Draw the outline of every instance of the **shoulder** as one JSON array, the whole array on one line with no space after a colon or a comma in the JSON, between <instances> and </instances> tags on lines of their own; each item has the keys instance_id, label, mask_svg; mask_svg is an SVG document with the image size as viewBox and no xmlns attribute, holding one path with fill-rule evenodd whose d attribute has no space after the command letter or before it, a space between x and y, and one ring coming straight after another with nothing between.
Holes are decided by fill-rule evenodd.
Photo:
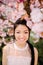
<instances>
[{"instance_id":1,"label":"shoulder","mask_svg":"<svg viewBox=\"0 0 43 65\"><path fill-rule=\"evenodd\" d=\"M34 52L37 56L38 55L38 51L37 48L34 47Z\"/></svg>"},{"instance_id":2,"label":"shoulder","mask_svg":"<svg viewBox=\"0 0 43 65\"><path fill-rule=\"evenodd\" d=\"M8 48L8 45L7 45L3 47L3 50L2 48L3 53L6 53Z\"/></svg>"},{"instance_id":3,"label":"shoulder","mask_svg":"<svg viewBox=\"0 0 43 65\"><path fill-rule=\"evenodd\" d=\"M34 65L37 65L38 63L38 51L35 47L34 50L34 54L35 60L34 58L35 62L34 60Z\"/></svg>"},{"instance_id":4,"label":"shoulder","mask_svg":"<svg viewBox=\"0 0 43 65\"><path fill-rule=\"evenodd\" d=\"M3 47L3 51L7 51L6 52L8 51L11 46L12 48L12 44L7 44L7 45Z\"/></svg>"}]
</instances>

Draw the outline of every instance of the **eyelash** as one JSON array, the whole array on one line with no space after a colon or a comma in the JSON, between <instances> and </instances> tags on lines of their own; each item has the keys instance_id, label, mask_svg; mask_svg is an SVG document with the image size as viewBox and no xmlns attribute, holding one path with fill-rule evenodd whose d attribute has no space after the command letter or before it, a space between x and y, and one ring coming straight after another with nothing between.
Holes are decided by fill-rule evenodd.
<instances>
[{"instance_id":1,"label":"eyelash","mask_svg":"<svg viewBox=\"0 0 43 65\"><path fill-rule=\"evenodd\" d=\"M19 33L21 32L17 32L15 33Z\"/></svg>"},{"instance_id":2,"label":"eyelash","mask_svg":"<svg viewBox=\"0 0 43 65\"><path fill-rule=\"evenodd\" d=\"M26 34L29 32L24 32Z\"/></svg>"}]
</instances>

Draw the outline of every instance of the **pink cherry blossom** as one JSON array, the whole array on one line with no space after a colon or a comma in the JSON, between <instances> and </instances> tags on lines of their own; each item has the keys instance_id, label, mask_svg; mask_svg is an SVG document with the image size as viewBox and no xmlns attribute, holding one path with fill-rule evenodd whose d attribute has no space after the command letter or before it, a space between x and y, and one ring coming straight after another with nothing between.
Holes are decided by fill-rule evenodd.
<instances>
[{"instance_id":1,"label":"pink cherry blossom","mask_svg":"<svg viewBox=\"0 0 43 65\"><path fill-rule=\"evenodd\" d=\"M13 2L17 0L3 0L4 3L8 4L9 2Z\"/></svg>"},{"instance_id":2,"label":"pink cherry blossom","mask_svg":"<svg viewBox=\"0 0 43 65\"><path fill-rule=\"evenodd\" d=\"M5 11L5 7L6 6L2 5L0 7L0 12L4 12Z\"/></svg>"},{"instance_id":3,"label":"pink cherry blossom","mask_svg":"<svg viewBox=\"0 0 43 65\"><path fill-rule=\"evenodd\" d=\"M0 25L4 22L2 21L4 20L0 19Z\"/></svg>"}]
</instances>

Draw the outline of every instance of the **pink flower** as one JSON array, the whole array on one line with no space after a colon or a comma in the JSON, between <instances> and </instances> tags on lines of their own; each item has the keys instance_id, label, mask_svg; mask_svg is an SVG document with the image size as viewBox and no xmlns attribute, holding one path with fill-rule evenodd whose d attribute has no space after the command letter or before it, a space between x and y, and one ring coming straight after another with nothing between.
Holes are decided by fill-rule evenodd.
<instances>
[{"instance_id":1,"label":"pink flower","mask_svg":"<svg viewBox=\"0 0 43 65\"><path fill-rule=\"evenodd\" d=\"M3 0L4 3L8 4L9 2L13 2L17 0Z\"/></svg>"},{"instance_id":2,"label":"pink flower","mask_svg":"<svg viewBox=\"0 0 43 65\"><path fill-rule=\"evenodd\" d=\"M0 25L2 25L3 21L4 20L0 19Z\"/></svg>"},{"instance_id":3,"label":"pink flower","mask_svg":"<svg viewBox=\"0 0 43 65\"><path fill-rule=\"evenodd\" d=\"M8 3L8 6L15 9L16 8L18 7L18 3L16 2L10 2L12 3Z\"/></svg>"},{"instance_id":4,"label":"pink flower","mask_svg":"<svg viewBox=\"0 0 43 65\"><path fill-rule=\"evenodd\" d=\"M5 10L5 6L3 4L0 8L0 12L4 12Z\"/></svg>"},{"instance_id":5,"label":"pink flower","mask_svg":"<svg viewBox=\"0 0 43 65\"><path fill-rule=\"evenodd\" d=\"M3 25L8 25L8 20L5 20L3 23Z\"/></svg>"}]
</instances>

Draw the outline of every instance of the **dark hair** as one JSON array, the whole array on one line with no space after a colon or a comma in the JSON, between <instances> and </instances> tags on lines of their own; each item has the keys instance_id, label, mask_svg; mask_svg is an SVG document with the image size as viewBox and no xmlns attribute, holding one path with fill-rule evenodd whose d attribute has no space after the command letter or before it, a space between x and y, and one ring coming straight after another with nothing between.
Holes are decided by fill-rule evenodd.
<instances>
[{"instance_id":1,"label":"dark hair","mask_svg":"<svg viewBox=\"0 0 43 65\"><path fill-rule=\"evenodd\" d=\"M39 0L39 1L41 5L41 1L43 1L43 0Z\"/></svg>"},{"instance_id":2,"label":"dark hair","mask_svg":"<svg viewBox=\"0 0 43 65\"><path fill-rule=\"evenodd\" d=\"M31 43L30 44L28 40L27 42L31 50L31 65L34 65L34 48L32 44Z\"/></svg>"},{"instance_id":3,"label":"dark hair","mask_svg":"<svg viewBox=\"0 0 43 65\"><path fill-rule=\"evenodd\" d=\"M29 16L30 16L31 11L30 6L30 0L27 0L23 2L24 4L24 8Z\"/></svg>"},{"instance_id":4,"label":"dark hair","mask_svg":"<svg viewBox=\"0 0 43 65\"><path fill-rule=\"evenodd\" d=\"M14 24L14 32L16 28L16 27L21 24L21 25L25 25L29 30L30 32L30 28L26 25L27 21L24 19L19 18ZM34 49L32 45L32 43L31 45L27 39L27 42L31 50L31 55L32 59L31 60L31 65L34 65Z\"/></svg>"}]
</instances>

